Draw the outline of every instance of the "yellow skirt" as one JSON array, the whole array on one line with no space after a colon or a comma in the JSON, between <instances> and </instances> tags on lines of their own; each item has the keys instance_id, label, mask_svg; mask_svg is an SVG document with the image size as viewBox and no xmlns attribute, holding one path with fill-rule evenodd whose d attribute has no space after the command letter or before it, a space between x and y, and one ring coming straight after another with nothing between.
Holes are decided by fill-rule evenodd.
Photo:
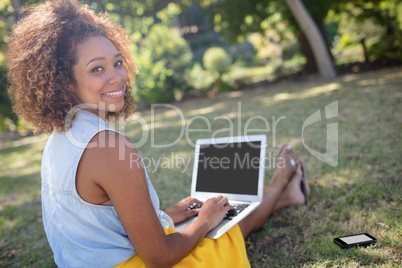
<instances>
[{"instance_id":1,"label":"yellow skirt","mask_svg":"<svg viewBox=\"0 0 402 268\"><path fill-rule=\"evenodd\" d=\"M239 225L236 225L218 239L204 238L188 256L172 267L174 268L201 267L228 267L232 268L241 267L250 267L246 251L245 244ZM115 267L116 268L146 267L137 253L133 257ZM176 232L174 229L165 229L165 234L170 234Z\"/></svg>"}]
</instances>

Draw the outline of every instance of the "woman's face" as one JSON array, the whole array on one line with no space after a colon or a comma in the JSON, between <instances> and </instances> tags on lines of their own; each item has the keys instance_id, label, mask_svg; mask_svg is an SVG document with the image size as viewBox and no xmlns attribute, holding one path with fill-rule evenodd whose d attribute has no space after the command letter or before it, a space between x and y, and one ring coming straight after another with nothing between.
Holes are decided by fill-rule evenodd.
<instances>
[{"instance_id":1,"label":"woman's face","mask_svg":"<svg viewBox=\"0 0 402 268\"><path fill-rule=\"evenodd\" d=\"M77 84L76 93L82 104L87 104L91 111L97 114L105 120L106 115L101 115L107 113L101 111L119 112L124 106L124 95L128 79L128 75L123 65L122 57L110 40L103 36L93 36L86 39L78 45L77 50L78 60L77 64L73 66L73 75ZM95 106L96 108L92 110Z\"/></svg>"}]
</instances>

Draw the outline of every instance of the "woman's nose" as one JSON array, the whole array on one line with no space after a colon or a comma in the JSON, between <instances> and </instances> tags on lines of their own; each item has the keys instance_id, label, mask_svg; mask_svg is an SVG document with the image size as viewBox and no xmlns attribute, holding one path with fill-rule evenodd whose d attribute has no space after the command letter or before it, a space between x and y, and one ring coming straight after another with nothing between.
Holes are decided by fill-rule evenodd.
<instances>
[{"instance_id":1,"label":"woman's nose","mask_svg":"<svg viewBox=\"0 0 402 268\"><path fill-rule=\"evenodd\" d=\"M124 71L120 70L113 69L110 73L109 78L108 80L109 84L118 84L122 82L124 78Z\"/></svg>"}]
</instances>

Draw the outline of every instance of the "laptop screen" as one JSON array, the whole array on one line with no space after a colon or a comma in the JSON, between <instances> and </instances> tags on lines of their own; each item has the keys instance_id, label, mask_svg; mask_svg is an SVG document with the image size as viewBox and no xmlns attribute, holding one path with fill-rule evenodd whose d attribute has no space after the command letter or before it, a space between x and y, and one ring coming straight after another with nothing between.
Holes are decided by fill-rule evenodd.
<instances>
[{"instance_id":1,"label":"laptop screen","mask_svg":"<svg viewBox=\"0 0 402 268\"><path fill-rule=\"evenodd\" d=\"M239 142L220 144L216 144L200 145L200 150L198 160L198 166L196 188L196 192L205 192L226 193L235 194L254 195L258 195L259 169L260 163L261 141L249 141L245 142Z\"/></svg>"}]
</instances>

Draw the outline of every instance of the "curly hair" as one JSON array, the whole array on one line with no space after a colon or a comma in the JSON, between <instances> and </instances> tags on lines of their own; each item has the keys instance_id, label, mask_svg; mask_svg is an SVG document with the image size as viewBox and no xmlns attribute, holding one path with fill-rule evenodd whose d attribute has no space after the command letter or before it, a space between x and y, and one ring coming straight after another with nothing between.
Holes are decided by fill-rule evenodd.
<instances>
[{"instance_id":1,"label":"curly hair","mask_svg":"<svg viewBox=\"0 0 402 268\"><path fill-rule=\"evenodd\" d=\"M110 40L121 54L123 59L123 65L129 76L127 87L124 98L125 104L121 111L115 113L109 112L108 117L113 119L123 115L126 119L134 110L131 83L134 83L137 69L132 60L129 47L130 41L127 33L121 26L115 23L104 13L95 14L87 5L80 5L77 0L56 0L26 9L28 15L19 22L11 33L7 56L8 77L11 85L8 90L13 103L14 110L19 118L34 127L35 131L40 130L47 133L66 131L69 127L64 118L74 106L79 104L74 90L76 82L73 76L72 68L78 61L77 46L90 36L104 36Z\"/></svg>"}]
</instances>

